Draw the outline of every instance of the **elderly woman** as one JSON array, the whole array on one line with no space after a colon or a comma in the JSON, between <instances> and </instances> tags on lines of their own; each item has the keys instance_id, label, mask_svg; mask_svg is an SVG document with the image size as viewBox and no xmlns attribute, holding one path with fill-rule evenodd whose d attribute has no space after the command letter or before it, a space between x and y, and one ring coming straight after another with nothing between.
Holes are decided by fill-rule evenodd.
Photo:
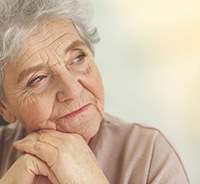
<instances>
[{"instance_id":1,"label":"elderly woman","mask_svg":"<svg viewBox=\"0 0 200 184\"><path fill-rule=\"evenodd\" d=\"M0 184L29 184L38 183L45 184L49 183L58 184L146 184L185 184L189 183L184 169L177 153L161 133L157 130L136 124L125 124L120 120L108 115L104 115L104 94L102 81L97 67L94 61L94 51L93 46L99 39L96 28L91 25L91 15L87 3L83 0L0 0L0 40L1 96L0 113L10 125L0 128Z\"/></svg>"}]
</instances>

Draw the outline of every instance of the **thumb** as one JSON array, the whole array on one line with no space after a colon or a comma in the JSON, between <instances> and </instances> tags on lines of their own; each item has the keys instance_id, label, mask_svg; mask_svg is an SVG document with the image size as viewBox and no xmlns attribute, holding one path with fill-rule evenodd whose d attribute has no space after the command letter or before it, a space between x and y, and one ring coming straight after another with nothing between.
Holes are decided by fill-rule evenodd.
<instances>
[{"instance_id":1,"label":"thumb","mask_svg":"<svg viewBox=\"0 0 200 184\"><path fill-rule=\"evenodd\" d=\"M36 178L36 182L33 183L35 184L52 184L52 183L47 177L43 176L39 176Z\"/></svg>"},{"instance_id":2,"label":"thumb","mask_svg":"<svg viewBox=\"0 0 200 184\"><path fill-rule=\"evenodd\" d=\"M49 184L49 181L54 184L59 184L59 183L56 177L52 171L45 162L42 161L36 157L32 155L26 154L24 155L25 159L27 169L28 167L28 172L36 176L41 175L38 178L36 183L39 184Z\"/></svg>"}]
</instances>

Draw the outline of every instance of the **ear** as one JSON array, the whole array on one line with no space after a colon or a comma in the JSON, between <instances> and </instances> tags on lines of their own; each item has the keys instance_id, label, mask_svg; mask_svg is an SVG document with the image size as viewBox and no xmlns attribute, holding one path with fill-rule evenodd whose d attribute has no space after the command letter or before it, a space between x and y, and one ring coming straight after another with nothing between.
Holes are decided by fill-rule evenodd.
<instances>
[{"instance_id":1,"label":"ear","mask_svg":"<svg viewBox=\"0 0 200 184\"><path fill-rule=\"evenodd\" d=\"M1 101L0 104L0 114L6 122L11 123L12 123L16 122L16 118L7 108Z\"/></svg>"}]
</instances>

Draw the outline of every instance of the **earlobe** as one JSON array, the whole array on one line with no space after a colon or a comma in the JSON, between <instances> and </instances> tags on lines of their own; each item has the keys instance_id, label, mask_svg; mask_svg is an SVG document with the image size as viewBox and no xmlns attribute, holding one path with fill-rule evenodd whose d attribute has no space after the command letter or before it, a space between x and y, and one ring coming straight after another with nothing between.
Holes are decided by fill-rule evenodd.
<instances>
[{"instance_id":1,"label":"earlobe","mask_svg":"<svg viewBox=\"0 0 200 184\"><path fill-rule=\"evenodd\" d=\"M6 107L1 101L0 104L0 114L6 122L11 123L12 123L16 122L16 118Z\"/></svg>"}]
</instances>

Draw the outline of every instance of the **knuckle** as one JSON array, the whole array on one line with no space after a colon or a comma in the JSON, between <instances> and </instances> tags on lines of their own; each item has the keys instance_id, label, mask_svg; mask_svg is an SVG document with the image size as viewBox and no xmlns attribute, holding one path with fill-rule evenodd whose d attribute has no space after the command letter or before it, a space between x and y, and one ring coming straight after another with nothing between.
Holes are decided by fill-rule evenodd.
<instances>
[{"instance_id":1,"label":"knuckle","mask_svg":"<svg viewBox=\"0 0 200 184\"><path fill-rule=\"evenodd\" d=\"M80 139L81 136L77 134L68 134L67 137L68 141L71 142L75 142L79 139Z\"/></svg>"},{"instance_id":2,"label":"knuckle","mask_svg":"<svg viewBox=\"0 0 200 184\"><path fill-rule=\"evenodd\" d=\"M40 150L41 146L41 142L37 141L34 145L34 149L36 150Z\"/></svg>"},{"instance_id":3,"label":"knuckle","mask_svg":"<svg viewBox=\"0 0 200 184\"><path fill-rule=\"evenodd\" d=\"M25 161L29 160L31 156L32 155L26 154L23 155L19 158Z\"/></svg>"},{"instance_id":4,"label":"knuckle","mask_svg":"<svg viewBox=\"0 0 200 184\"><path fill-rule=\"evenodd\" d=\"M41 132L39 135L39 136L38 140L41 141L47 139L47 135Z\"/></svg>"},{"instance_id":5,"label":"knuckle","mask_svg":"<svg viewBox=\"0 0 200 184\"><path fill-rule=\"evenodd\" d=\"M22 163L23 166L27 168L28 166L29 168L31 164L32 165L34 158L35 157L29 154L25 154L21 156L18 161Z\"/></svg>"}]
</instances>

